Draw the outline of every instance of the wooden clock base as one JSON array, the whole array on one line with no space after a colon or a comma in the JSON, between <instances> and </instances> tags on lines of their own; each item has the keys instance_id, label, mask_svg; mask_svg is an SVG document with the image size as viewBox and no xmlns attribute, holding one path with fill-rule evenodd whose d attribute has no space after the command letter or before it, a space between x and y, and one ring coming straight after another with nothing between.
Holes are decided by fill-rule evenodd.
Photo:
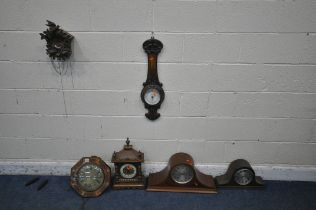
<instances>
[{"instance_id":1,"label":"wooden clock base","mask_svg":"<svg viewBox=\"0 0 316 210\"><path fill-rule=\"evenodd\" d=\"M115 189L119 190L120 189L145 189L145 187L146 179L143 177L144 178L138 181L129 182L125 182L119 181L121 182L116 182L114 181L112 188Z\"/></svg>"},{"instance_id":2,"label":"wooden clock base","mask_svg":"<svg viewBox=\"0 0 316 210\"><path fill-rule=\"evenodd\" d=\"M147 191L158 192L185 192L196 193L213 194L217 193L218 192L214 189L203 188L195 187L184 187L178 188L180 187L162 186L151 186L147 188Z\"/></svg>"},{"instance_id":3,"label":"wooden clock base","mask_svg":"<svg viewBox=\"0 0 316 210\"><path fill-rule=\"evenodd\" d=\"M155 176L159 177L159 172L155 174L150 174L149 178L148 179L148 184L147 191L158 192L185 192L196 193L213 194L217 193L217 191L212 176L208 176L207 179L205 179L207 186L204 186L200 184L195 184L198 186L172 186L164 184L159 185L155 185L153 184L154 182Z\"/></svg>"}]
</instances>

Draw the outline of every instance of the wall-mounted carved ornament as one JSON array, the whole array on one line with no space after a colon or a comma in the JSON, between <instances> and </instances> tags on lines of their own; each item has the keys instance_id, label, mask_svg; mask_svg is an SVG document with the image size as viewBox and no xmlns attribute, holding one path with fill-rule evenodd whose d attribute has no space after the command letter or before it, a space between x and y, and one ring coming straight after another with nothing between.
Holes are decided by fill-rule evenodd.
<instances>
[{"instance_id":1,"label":"wall-mounted carved ornament","mask_svg":"<svg viewBox=\"0 0 316 210\"><path fill-rule=\"evenodd\" d=\"M45 39L47 43L46 48L47 46L46 52L48 56L54 60L56 59L59 61L64 61L70 57L72 53L71 44L72 39L73 40L74 36L65 31L60 28L60 26L48 20L46 25L49 27L46 31L43 31L43 33L40 33L41 39Z\"/></svg>"}]
</instances>

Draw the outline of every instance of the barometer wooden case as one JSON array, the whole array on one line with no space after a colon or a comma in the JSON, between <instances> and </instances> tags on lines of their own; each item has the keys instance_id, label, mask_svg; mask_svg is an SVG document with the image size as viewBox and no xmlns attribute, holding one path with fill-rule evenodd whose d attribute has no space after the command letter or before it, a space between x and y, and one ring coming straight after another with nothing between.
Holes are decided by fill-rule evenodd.
<instances>
[{"instance_id":1,"label":"barometer wooden case","mask_svg":"<svg viewBox=\"0 0 316 210\"><path fill-rule=\"evenodd\" d=\"M211 175L206 175L200 172L194 167L194 163L193 159L189 154L183 153L176 153L170 158L167 166L162 171L155 173L150 174L148 180L148 184L147 191L157 191L180 192L208 193L217 193L213 178Z\"/></svg>"},{"instance_id":2,"label":"barometer wooden case","mask_svg":"<svg viewBox=\"0 0 316 210\"><path fill-rule=\"evenodd\" d=\"M99 157L95 156L89 157L84 157L79 160L71 169L71 177L70 184L77 193L83 197L96 197L102 194L109 186L111 182L111 171L109 166Z\"/></svg>"},{"instance_id":3,"label":"barometer wooden case","mask_svg":"<svg viewBox=\"0 0 316 210\"><path fill-rule=\"evenodd\" d=\"M225 174L220 176L215 177L215 182L217 186L222 187L263 187L264 183L262 178L258 176L255 176L255 172L252 168L248 161L247 161L243 159L238 159L232 162L231 162Z\"/></svg>"},{"instance_id":4,"label":"barometer wooden case","mask_svg":"<svg viewBox=\"0 0 316 210\"><path fill-rule=\"evenodd\" d=\"M151 39L147 40L143 43L143 50L147 53L148 59L148 65L147 80L143 84L143 88L141 94L141 99L145 107L149 111L144 115L150 120L154 120L159 119L160 115L157 111L161 105L164 100L165 94L162 88L162 83L159 82L158 74L157 69L157 61L158 55L163 47L163 43L153 37Z\"/></svg>"},{"instance_id":5,"label":"barometer wooden case","mask_svg":"<svg viewBox=\"0 0 316 210\"><path fill-rule=\"evenodd\" d=\"M112 157L112 161L115 166L115 172L113 184L114 189L145 189L145 178L142 173L141 165L144 161L144 155L142 152L134 150L127 137L126 144L122 150L118 152L114 152Z\"/></svg>"}]
</instances>

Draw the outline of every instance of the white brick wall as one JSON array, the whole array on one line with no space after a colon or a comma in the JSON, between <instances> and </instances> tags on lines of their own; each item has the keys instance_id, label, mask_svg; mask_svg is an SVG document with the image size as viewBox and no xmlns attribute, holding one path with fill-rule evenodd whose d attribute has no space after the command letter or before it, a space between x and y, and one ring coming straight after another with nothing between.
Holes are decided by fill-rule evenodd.
<instances>
[{"instance_id":1,"label":"white brick wall","mask_svg":"<svg viewBox=\"0 0 316 210\"><path fill-rule=\"evenodd\" d=\"M112 0L108 1L96 0L1 0L0 5L0 159L75 160L85 155L98 155L109 161L113 151L121 149L125 137L130 137L135 147L144 151L147 162L164 162L175 152L182 151L190 153L199 164L227 163L237 158L246 158L253 164L294 165L316 165L316 0L289 1L277 0L273 1L215 0L206 1L150 0ZM165 46L159 57L159 76L167 95L160 111L162 117L153 123L144 117L145 110L140 99L140 92L147 73L147 59L141 44L149 38L152 29ZM46 29L45 23L46 19L56 22L75 36L72 62L66 74L61 76L54 71L45 52L45 43L38 34Z\"/></svg>"}]
</instances>

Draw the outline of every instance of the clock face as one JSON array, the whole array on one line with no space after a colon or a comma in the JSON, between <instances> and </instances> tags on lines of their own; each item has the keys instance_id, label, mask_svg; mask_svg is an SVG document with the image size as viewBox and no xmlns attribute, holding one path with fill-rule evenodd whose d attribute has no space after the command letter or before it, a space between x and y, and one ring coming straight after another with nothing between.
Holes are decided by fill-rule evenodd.
<instances>
[{"instance_id":1,"label":"clock face","mask_svg":"<svg viewBox=\"0 0 316 210\"><path fill-rule=\"evenodd\" d=\"M174 167L171 172L171 177L173 181L179 184L184 184L188 183L193 179L194 173L191 167L188 166L184 164L181 164Z\"/></svg>"},{"instance_id":2,"label":"clock face","mask_svg":"<svg viewBox=\"0 0 316 210\"><path fill-rule=\"evenodd\" d=\"M148 88L145 93L144 95L144 99L147 104L151 105L155 105L159 103L160 101L160 94L158 90L154 88Z\"/></svg>"},{"instance_id":3,"label":"clock face","mask_svg":"<svg viewBox=\"0 0 316 210\"><path fill-rule=\"evenodd\" d=\"M234 177L234 181L238 184L244 186L249 184L253 181L254 177L254 173L251 170L247 169L243 168L245 169L240 169L235 172Z\"/></svg>"},{"instance_id":4,"label":"clock face","mask_svg":"<svg viewBox=\"0 0 316 210\"><path fill-rule=\"evenodd\" d=\"M78 174L78 183L84 190L89 192L97 190L103 183L104 179L104 174L101 168L96 165L92 164L85 164L79 169Z\"/></svg>"},{"instance_id":5,"label":"clock face","mask_svg":"<svg viewBox=\"0 0 316 210\"><path fill-rule=\"evenodd\" d=\"M125 164L121 166L120 169L120 174L123 178L130 179L135 177L137 173L137 168L132 164Z\"/></svg>"}]
</instances>

